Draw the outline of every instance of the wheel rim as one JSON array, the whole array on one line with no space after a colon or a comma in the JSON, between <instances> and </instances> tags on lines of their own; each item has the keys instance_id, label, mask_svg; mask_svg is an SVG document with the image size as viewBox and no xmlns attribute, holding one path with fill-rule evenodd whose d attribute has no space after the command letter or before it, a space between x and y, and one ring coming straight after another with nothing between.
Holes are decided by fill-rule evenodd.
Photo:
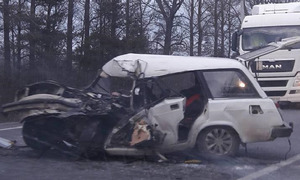
<instances>
[{"instance_id":1,"label":"wheel rim","mask_svg":"<svg viewBox=\"0 0 300 180\"><path fill-rule=\"evenodd\" d=\"M233 143L233 138L231 134L225 129L212 129L212 130L208 132L205 138L205 144L207 149L210 153L217 154L221 155L226 154L231 150Z\"/></svg>"}]
</instances>

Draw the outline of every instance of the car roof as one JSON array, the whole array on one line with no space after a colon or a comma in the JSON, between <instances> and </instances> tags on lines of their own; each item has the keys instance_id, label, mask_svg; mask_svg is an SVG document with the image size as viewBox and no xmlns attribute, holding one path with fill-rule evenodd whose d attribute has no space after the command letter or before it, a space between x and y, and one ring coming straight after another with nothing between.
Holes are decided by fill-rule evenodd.
<instances>
[{"instance_id":1,"label":"car roof","mask_svg":"<svg viewBox=\"0 0 300 180\"><path fill-rule=\"evenodd\" d=\"M160 76L182 72L198 70L223 69L230 69L234 68L241 69L245 67L242 64L235 60L224 58L209 57L185 56L162 55L144 54L134 54L130 53L130 54L121 55L114 58L105 64L102 69L106 73L111 76L116 77L128 77L130 73L134 73L138 75L141 75L145 78Z\"/></svg>"}]
</instances>

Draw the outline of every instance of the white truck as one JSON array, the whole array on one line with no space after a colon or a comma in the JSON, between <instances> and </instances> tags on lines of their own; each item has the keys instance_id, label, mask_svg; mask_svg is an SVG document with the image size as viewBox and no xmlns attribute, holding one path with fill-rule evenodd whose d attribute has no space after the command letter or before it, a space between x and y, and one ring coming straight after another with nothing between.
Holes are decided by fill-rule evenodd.
<instances>
[{"instance_id":1,"label":"white truck","mask_svg":"<svg viewBox=\"0 0 300 180\"><path fill-rule=\"evenodd\" d=\"M240 55L260 49L267 46L270 42L279 42L283 39L298 36L300 36L300 2L296 2L294 3L266 4L253 6L252 11L252 15L246 16L242 22L241 29L233 34L233 38L232 49L238 52ZM288 48L284 48L257 58L251 63L249 65L249 69L253 75L257 78L258 82L269 97L276 101L280 101L284 104L296 103L300 102L300 43L296 43Z\"/></svg>"}]
</instances>

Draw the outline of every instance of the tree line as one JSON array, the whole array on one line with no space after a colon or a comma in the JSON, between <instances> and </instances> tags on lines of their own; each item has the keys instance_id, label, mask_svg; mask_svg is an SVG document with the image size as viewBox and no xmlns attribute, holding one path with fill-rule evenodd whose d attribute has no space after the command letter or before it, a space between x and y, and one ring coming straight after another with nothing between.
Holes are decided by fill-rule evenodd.
<instances>
[{"instance_id":1,"label":"tree line","mask_svg":"<svg viewBox=\"0 0 300 180\"><path fill-rule=\"evenodd\" d=\"M231 34L240 27L240 10L244 3L245 13L249 14L251 7L256 4L275 2L292 2L290 0L213 0L92 0L4 0L0 4L0 34L1 38L0 43L0 102L12 96L12 91L28 83L49 79L53 79L71 86L81 86L92 80L98 69L110 59L120 54L131 53L171 54L178 55L203 56L230 57Z\"/></svg>"}]
</instances>

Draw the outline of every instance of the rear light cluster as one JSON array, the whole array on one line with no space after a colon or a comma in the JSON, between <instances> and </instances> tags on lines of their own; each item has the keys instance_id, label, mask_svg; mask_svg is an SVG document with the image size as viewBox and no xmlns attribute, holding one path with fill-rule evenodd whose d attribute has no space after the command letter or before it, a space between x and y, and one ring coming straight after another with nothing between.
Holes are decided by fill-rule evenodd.
<instances>
[{"instance_id":1,"label":"rear light cluster","mask_svg":"<svg viewBox=\"0 0 300 180\"><path fill-rule=\"evenodd\" d=\"M280 108L280 104L278 102L274 102L274 103L276 107L276 108Z\"/></svg>"}]
</instances>

